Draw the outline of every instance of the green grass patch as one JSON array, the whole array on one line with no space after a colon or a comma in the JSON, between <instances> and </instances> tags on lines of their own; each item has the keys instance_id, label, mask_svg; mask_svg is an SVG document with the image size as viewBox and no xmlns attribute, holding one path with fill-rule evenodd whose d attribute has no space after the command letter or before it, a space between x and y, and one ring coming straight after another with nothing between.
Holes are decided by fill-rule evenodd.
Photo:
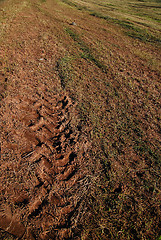
<instances>
[{"instance_id":1,"label":"green grass patch","mask_svg":"<svg viewBox=\"0 0 161 240\"><path fill-rule=\"evenodd\" d=\"M77 4L74 3L68 0L62 0L62 2L63 2L69 5L69 6L76 7L77 7Z\"/></svg>"},{"instance_id":2,"label":"green grass patch","mask_svg":"<svg viewBox=\"0 0 161 240\"><path fill-rule=\"evenodd\" d=\"M160 45L161 43L161 38L156 37L147 31L147 30L134 27L131 31L125 32L127 35L135 39L138 39L144 42L146 42L155 43Z\"/></svg>"},{"instance_id":3,"label":"green grass patch","mask_svg":"<svg viewBox=\"0 0 161 240\"><path fill-rule=\"evenodd\" d=\"M140 139L135 139L134 151L135 150L138 154L139 152L139 155L146 157L147 160L148 158L153 160L154 163L155 161L155 163L160 165L161 164L160 159L160 157L156 150L155 151L153 150L152 149L149 145L149 144L147 140L146 141L138 140Z\"/></svg>"},{"instance_id":4,"label":"green grass patch","mask_svg":"<svg viewBox=\"0 0 161 240\"><path fill-rule=\"evenodd\" d=\"M67 55L60 59L59 60L57 63L57 68L61 82L62 89L63 88L64 88L68 85L71 80L72 82L73 73L72 66L72 62L73 58Z\"/></svg>"},{"instance_id":5,"label":"green grass patch","mask_svg":"<svg viewBox=\"0 0 161 240\"><path fill-rule=\"evenodd\" d=\"M140 40L140 41L154 43L161 44L161 38L156 37L149 32L145 29L141 29L141 28L135 26L132 22L128 21L121 20L112 18L112 17L102 15L102 14L97 12L93 12L89 15L99 18L104 19L112 23L119 25L125 29L125 34L132 38ZM145 25L147 24L142 24Z\"/></svg>"},{"instance_id":6,"label":"green grass patch","mask_svg":"<svg viewBox=\"0 0 161 240\"><path fill-rule=\"evenodd\" d=\"M96 12L89 13L91 14L89 15L94 16L98 18L104 19L113 23L115 23L127 29L134 29L133 25L134 24L128 21L123 21L122 19L122 21L118 19L115 19L109 16L105 16L100 13Z\"/></svg>"},{"instance_id":7,"label":"green grass patch","mask_svg":"<svg viewBox=\"0 0 161 240\"><path fill-rule=\"evenodd\" d=\"M64 29L66 30L66 31L69 35L78 45L81 50L80 56L83 58L92 62L104 72L107 72L107 67L94 56L91 50L86 44L80 37L78 34L71 29L69 28Z\"/></svg>"},{"instance_id":8,"label":"green grass patch","mask_svg":"<svg viewBox=\"0 0 161 240\"><path fill-rule=\"evenodd\" d=\"M107 20L112 20L112 18L108 16L105 16L100 13L96 12L92 12L91 14L90 12L90 15L95 17Z\"/></svg>"},{"instance_id":9,"label":"green grass patch","mask_svg":"<svg viewBox=\"0 0 161 240\"><path fill-rule=\"evenodd\" d=\"M63 2L69 5L69 6L77 8L79 10L88 10L86 6L82 6L72 2L68 0L62 0L62 2Z\"/></svg>"}]
</instances>

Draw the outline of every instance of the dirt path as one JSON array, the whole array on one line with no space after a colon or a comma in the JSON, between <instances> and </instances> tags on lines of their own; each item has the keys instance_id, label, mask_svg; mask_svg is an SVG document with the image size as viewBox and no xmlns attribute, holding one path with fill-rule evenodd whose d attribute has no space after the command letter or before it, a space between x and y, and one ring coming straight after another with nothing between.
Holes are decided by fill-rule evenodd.
<instances>
[{"instance_id":1,"label":"dirt path","mask_svg":"<svg viewBox=\"0 0 161 240\"><path fill-rule=\"evenodd\" d=\"M87 149L88 143L79 126L72 101L61 88L58 73L53 69L56 64L56 60L59 56L57 53L59 43L56 40L55 36L51 34L52 30L47 18L41 18L41 14L35 10L30 2L25 2L17 4L17 10L13 16L14 4L9 13L8 21L4 21L5 29L1 46L1 98L4 98L1 102L0 116L2 133L1 138L0 190L0 228L4 231L19 239L74 239L78 234L79 225L86 203L87 187L83 186L87 178L85 149ZM7 53L6 59L3 57ZM4 87L6 90L4 94Z\"/></svg>"}]
</instances>

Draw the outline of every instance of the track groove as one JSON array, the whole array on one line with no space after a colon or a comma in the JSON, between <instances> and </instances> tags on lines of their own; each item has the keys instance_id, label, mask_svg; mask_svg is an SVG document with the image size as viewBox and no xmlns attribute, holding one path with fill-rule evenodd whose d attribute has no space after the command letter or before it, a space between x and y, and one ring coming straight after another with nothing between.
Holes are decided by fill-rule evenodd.
<instances>
[{"instance_id":1,"label":"track groove","mask_svg":"<svg viewBox=\"0 0 161 240\"><path fill-rule=\"evenodd\" d=\"M9 195L8 200L12 207L16 206L15 213L19 217L12 230L10 229L11 220L5 212L4 217L4 223L0 222L0 228L10 233L19 238L26 239L67 239L72 237L72 229L76 227L72 219L76 212L77 204L76 197L73 193L73 188L83 176L78 171L78 158L75 146L79 137L79 131L74 131L70 125L69 112L73 102L66 96L60 97L56 95L53 99L49 96L43 97L39 94L36 94L35 99L26 99L19 96L13 99L7 99L7 103L11 110L10 116L4 112L4 117L11 130L15 124L13 119L16 117L17 121L16 125L16 129L11 135L9 141L12 139L17 150L14 153L10 144L8 147L10 153L17 154L18 163L16 174L10 177L14 179L8 186ZM24 178L20 180L21 184L15 185L14 181L20 177L20 172L24 174ZM22 228L21 232L17 233L19 227ZM7 165L11 166L12 164L9 160ZM5 141L6 135L3 136ZM4 181L7 181L4 176ZM80 162L83 158L81 156Z\"/></svg>"}]
</instances>

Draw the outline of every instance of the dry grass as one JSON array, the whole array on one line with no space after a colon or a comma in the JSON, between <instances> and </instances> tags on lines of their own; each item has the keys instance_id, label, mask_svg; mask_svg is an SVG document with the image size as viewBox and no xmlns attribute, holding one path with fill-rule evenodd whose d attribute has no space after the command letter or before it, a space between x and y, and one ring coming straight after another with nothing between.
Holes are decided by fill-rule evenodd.
<instances>
[{"instance_id":1,"label":"dry grass","mask_svg":"<svg viewBox=\"0 0 161 240\"><path fill-rule=\"evenodd\" d=\"M89 185L90 191L88 209L89 213L80 228L84 229L81 239L142 239L146 240L151 239L157 240L161 237L160 218L160 165L161 121L160 108L160 56L160 2L138 1L133 2L126 0L122 2L114 1L79 1L73 0L55 1L49 0L45 2L32 2L32 6L44 27L48 27L47 33L48 37L43 43L43 47L49 51L46 57L50 57L50 47L47 40L51 38L56 42L58 47L52 68L48 68L52 77L52 69L61 82L57 85L58 91L67 91L72 99L76 102L83 128L92 144L89 153L95 164L90 170L94 176ZM74 20L77 26L70 25ZM11 60L7 59L9 66L11 66ZM40 31L41 37L46 35ZM48 75L46 70L42 74Z\"/></svg>"},{"instance_id":2,"label":"dry grass","mask_svg":"<svg viewBox=\"0 0 161 240\"><path fill-rule=\"evenodd\" d=\"M133 1L125 0L120 2L116 0L112 1L88 1L66 0L62 0L67 4L78 9L78 10L85 11L89 12L89 14L98 18L104 19L109 22L116 24L122 27L127 35L135 39L138 39L142 41L160 44L161 42L161 37L160 33L161 27L160 25L161 21L160 14L160 10L161 6L159 1L138 1L140 0Z\"/></svg>"}]
</instances>

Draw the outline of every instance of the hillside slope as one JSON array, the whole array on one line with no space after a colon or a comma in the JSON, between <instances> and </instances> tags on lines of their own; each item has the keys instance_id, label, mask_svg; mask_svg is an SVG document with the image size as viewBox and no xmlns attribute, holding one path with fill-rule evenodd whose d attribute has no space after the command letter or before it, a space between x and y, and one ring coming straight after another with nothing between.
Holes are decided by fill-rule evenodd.
<instances>
[{"instance_id":1,"label":"hillside slope","mask_svg":"<svg viewBox=\"0 0 161 240\"><path fill-rule=\"evenodd\" d=\"M161 214L160 205L161 195L160 168L161 118L160 83L161 77L160 20L148 23L143 14L141 21L147 24L143 31L134 17L126 21L122 16L126 13L117 16L117 11L107 17L107 10L95 2L48 0L30 1L6 0L0 2L0 111L1 145L0 176L0 239L8 239L140 239L160 239L161 233L160 218ZM156 3L155 7L158 14L160 3Z\"/></svg>"}]
</instances>

